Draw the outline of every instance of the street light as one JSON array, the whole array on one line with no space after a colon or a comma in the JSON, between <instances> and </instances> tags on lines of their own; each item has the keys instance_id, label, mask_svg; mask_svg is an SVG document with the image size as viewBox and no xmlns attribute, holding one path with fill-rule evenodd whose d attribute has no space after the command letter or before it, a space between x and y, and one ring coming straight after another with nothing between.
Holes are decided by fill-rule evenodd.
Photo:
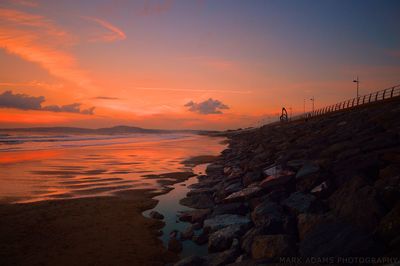
<instances>
[{"instance_id":1,"label":"street light","mask_svg":"<svg viewBox=\"0 0 400 266\"><path fill-rule=\"evenodd\" d=\"M312 102L312 112L314 112L314 104L315 100L314 96L310 99Z\"/></svg>"},{"instance_id":2,"label":"street light","mask_svg":"<svg viewBox=\"0 0 400 266\"><path fill-rule=\"evenodd\" d=\"M357 76L358 77L354 80L352 81L356 83L357 83L357 100L359 97L359 86L360 80L359 82L359 77Z\"/></svg>"}]
</instances>

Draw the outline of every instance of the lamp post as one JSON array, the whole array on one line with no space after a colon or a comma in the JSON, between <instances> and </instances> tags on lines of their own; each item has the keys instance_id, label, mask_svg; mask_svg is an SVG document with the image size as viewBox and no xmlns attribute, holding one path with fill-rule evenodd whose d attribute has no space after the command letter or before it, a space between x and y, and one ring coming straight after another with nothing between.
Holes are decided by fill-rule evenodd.
<instances>
[{"instance_id":1,"label":"lamp post","mask_svg":"<svg viewBox=\"0 0 400 266\"><path fill-rule=\"evenodd\" d=\"M354 80L353 81L355 84L356 82L357 94L357 100L359 97L359 86L360 80L359 82L359 77L357 76L358 77Z\"/></svg>"},{"instance_id":2,"label":"lamp post","mask_svg":"<svg viewBox=\"0 0 400 266\"><path fill-rule=\"evenodd\" d=\"M314 112L314 104L315 100L314 96L310 99L312 102L312 112Z\"/></svg>"}]
</instances>

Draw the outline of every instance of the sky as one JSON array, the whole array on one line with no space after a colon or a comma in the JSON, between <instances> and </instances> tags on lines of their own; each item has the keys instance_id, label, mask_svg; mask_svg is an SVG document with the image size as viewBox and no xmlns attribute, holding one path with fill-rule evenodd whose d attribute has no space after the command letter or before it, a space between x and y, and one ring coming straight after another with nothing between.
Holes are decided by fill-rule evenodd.
<instances>
[{"instance_id":1,"label":"sky","mask_svg":"<svg viewBox=\"0 0 400 266\"><path fill-rule=\"evenodd\" d=\"M392 0L339 0L335 1L281 0L127 0L103 1L0 0L0 128L43 126L74 126L95 128L122 125L167 129L232 129L259 125L278 118L282 107L286 107L293 114L303 113L304 107L309 111L312 105L310 98L315 97L315 109L357 96L356 85L352 81L358 74L360 81L360 95L400 84L400 1Z\"/></svg>"}]
</instances>

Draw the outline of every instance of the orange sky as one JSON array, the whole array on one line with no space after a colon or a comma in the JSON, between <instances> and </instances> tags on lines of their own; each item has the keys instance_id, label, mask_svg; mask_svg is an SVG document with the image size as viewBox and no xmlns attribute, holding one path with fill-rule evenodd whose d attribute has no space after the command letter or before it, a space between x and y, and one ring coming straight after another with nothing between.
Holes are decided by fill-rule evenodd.
<instances>
[{"instance_id":1,"label":"orange sky","mask_svg":"<svg viewBox=\"0 0 400 266\"><path fill-rule=\"evenodd\" d=\"M187 129L222 129L254 126L276 118L282 106L292 107L294 113L302 112L305 98L307 111L311 105L309 99L314 96L317 108L355 96L355 86L352 80L358 74L361 79L361 92L366 93L400 83L399 30L395 26L399 19L392 14L391 0L381 11L381 16L370 16L377 7L372 4L354 18L351 14L339 14L344 7L339 4L329 7L315 5L310 9L307 0L295 8L290 0L279 3L264 1L174 1L170 0L116 1L92 1L85 3L76 1L4 0L0 5L0 127L62 126L103 127L123 124L150 128ZM371 28L365 29L364 22L369 21ZM40 101L32 108L32 101Z\"/></svg>"}]
</instances>

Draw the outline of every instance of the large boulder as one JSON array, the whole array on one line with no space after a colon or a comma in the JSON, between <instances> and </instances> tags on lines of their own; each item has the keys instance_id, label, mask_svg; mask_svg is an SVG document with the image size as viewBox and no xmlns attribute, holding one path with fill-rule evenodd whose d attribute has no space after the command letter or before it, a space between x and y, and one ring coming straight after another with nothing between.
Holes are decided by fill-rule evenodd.
<instances>
[{"instance_id":1,"label":"large boulder","mask_svg":"<svg viewBox=\"0 0 400 266\"><path fill-rule=\"evenodd\" d=\"M225 227L232 225L242 225L246 227L250 225L252 221L248 218L244 216L237 215L231 214L224 214L222 215L218 215L214 217L205 220L204 223L204 227L203 225L204 230L210 232L214 232Z\"/></svg>"},{"instance_id":2,"label":"large boulder","mask_svg":"<svg viewBox=\"0 0 400 266\"><path fill-rule=\"evenodd\" d=\"M219 230L216 231L209 236L208 246L208 250L211 252L216 252L223 251L230 248L232 244L233 239L236 238L240 237L244 232L244 226L240 224L233 224L235 225L228 226Z\"/></svg>"},{"instance_id":3,"label":"large boulder","mask_svg":"<svg viewBox=\"0 0 400 266\"><path fill-rule=\"evenodd\" d=\"M332 220L332 217L328 215L318 214L302 213L297 216L297 224L299 239L302 240L306 237L305 236L317 226L322 223L327 221Z\"/></svg>"},{"instance_id":4,"label":"large boulder","mask_svg":"<svg viewBox=\"0 0 400 266\"><path fill-rule=\"evenodd\" d=\"M209 254L209 255L205 257L206 259L205 265L210 266L224 266L230 263L233 263L240 254L240 250L235 247L233 247L229 249L221 252ZM238 242L235 238L236 241L233 242ZM234 246L234 244L231 245Z\"/></svg>"},{"instance_id":5,"label":"large boulder","mask_svg":"<svg viewBox=\"0 0 400 266\"><path fill-rule=\"evenodd\" d=\"M164 216L160 213L156 211L152 211L149 213L149 217L151 217L151 218L160 220L164 219Z\"/></svg>"},{"instance_id":6,"label":"large boulder","mask_svg":"<svg viewBox=\"0 0 400 266\"><path fill-rule=\"evenodd\" d=\"M271 258L277 258L281 257L294 256L296 253L296 247L295 242L293 238L287 235L261 235L255 237L252 244L251 252L252 258L256 259Z\"/></svg>"},{"instance_id":7,"label":"large boulder","mask_svg":"<svg viewBox=\"0 0 400 266\"><path fill-rule=\"evenodd\" d=\"M251 214L252 219L255 225L259 226L263 226L268 228L272 231L275 231L282 227L282 222L285 216L284 212L281 206L278 204L274 202L268 201L270 200L265 200L265 201L258 205Z\"/></svg>"},{"instance_id":8,"label":"large boulder","mask_svg":"<svg viewBox=\"0 0 400 266\"><path fill-rule=\"evenodd\" d=\"M343 222L334 221L320 224L307 233L304 238L300 243L299 247L300 255L308 257L338 257L361 256L367 256L371 257L375 255L379 255L380 247L372 238L371 234L366 233L358 228Z\"/></svg>"},{"instance_id":9,"label":"large boulder","mask_svg":"<svg viewBox=\"0 0 400 266\"><path fill-rule=\"evenodd\" d=\"M229 202L242 201L249 198L257 196L261 192L261 188L257 186L253 186L255 187L248 187L236 192L231 194L224 199L224 202Z\"/></svg>"},{"instance_id":10,"label":"large boulder","mask_svg":"<svg viewBox=\"0 0 400 266\"><path fill-rule=\"evenodd\" d=\"M219 204L215 206L213 210L212 215L231 214L245 215L249 210L249 208L247 204L239 202L232 202L234 203Z\"/></svg>"},{"instance_id":11,"label":"large boulder","mask_svg":"<svg viewBox=\"0 0 400 266\"><path fill-rule=\"evenodd\" d=\"M197 209L206 209L211 208L215 205L211 196L207 194L197 194L190 197L186 197L180 200L180 204L186 206Z\"/></svg>"},{"instance_id":12,"label":"large boulder","mask_svg":"<svg viewBox=\"0 0 400 266\"><path fill-rule=\"evenodd\" d=\"M356 176L347 182L339 189L332 194L329 198L329 205L330 207L338 217L342 218L355 225L370 231L374 230L379 223L380 219L385 215L386 211L384 206L380 203L376 189L368 184L362 177Z\"/></svg>"},{"instance_id":13,"label":"large boulder","mask_svg":"<svg viewBox=\"0 0 400 266\"><path fill-rule=\"evenodd\" d=\"M394 208L381 220L379 225L377 229L377 234L387 243L388 243L397 237L400 236L400 202L398 202Z\"/></svg>"},{"instance_id":14,"label":"large boulder","mask_svg":"<svg viewBox=\"0 0 400 266\"><path fill-rule=\"evenodd\" d=\"M268 191L270 191L276 188L288 186L291 181L293 180L294 174L289 174L285 175L283 174L280 174L276 175L270 175L260 182L259 186Z\"/></svg>"},{"instance_id":15,"label":"large boulder","mask_svg":"<svg viewBox=\"0 0 400 266\"><path fill-rule=\"evenodd\" d=\"M297 173L296 176L297 179L306 177L310 175L314 174L320 171L320 168L318 164L308 161L304 163L304 164Z\"/></svg>"},{"instance_id":16,"label":"large boulder","mask_svg":"<svg viewBox=\"0 0 400 266\"><path fill-rule=\"evenodd\" d=\"M316 197L310 194L306 194L301 192L295 192L290 195L287 199L282 202L283 205L289 209L292 213L296 214L312 212L314 209L316 205L315 206Z\"/></svg>"},{"instance_id":17,"label":"large boulder","mask_svg":"<svg viewBox=\"0 0 400 266\"><path fill-rule=\"evenodd\" d=\"M209 213L210 215L210 209L198 209L196 210L183 211L179 213L178 214L179 220L192 223L202 223L207 217Z\"/></svg>"}]
</instances>

